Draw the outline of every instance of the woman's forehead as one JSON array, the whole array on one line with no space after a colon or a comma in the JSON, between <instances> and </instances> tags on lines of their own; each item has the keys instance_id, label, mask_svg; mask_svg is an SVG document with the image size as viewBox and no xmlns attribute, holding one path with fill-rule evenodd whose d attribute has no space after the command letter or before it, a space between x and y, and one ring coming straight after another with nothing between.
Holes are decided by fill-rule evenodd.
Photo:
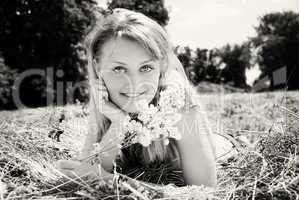
<instances>
[{"instance_id":1,"label":"woman's forehead","mask_svg":"<svg viewBox=\"0 0 299 200\"><path fill-rule=\"evenodd\" d=\"M138 42L124 38L120 38L116 39L112 39L108 41L103 45L102 54L102 59L106 61L107 62L136 62L138 63L148 61L156 61L152 55L141 45Z\"/></svg>"}]
</instances>

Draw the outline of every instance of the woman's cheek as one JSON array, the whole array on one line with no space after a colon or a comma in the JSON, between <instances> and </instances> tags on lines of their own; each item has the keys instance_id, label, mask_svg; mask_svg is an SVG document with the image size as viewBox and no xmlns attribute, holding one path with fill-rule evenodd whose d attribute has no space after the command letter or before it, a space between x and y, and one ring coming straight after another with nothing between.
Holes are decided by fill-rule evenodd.
<instances>
[{"instance_id":1,"label":"woman's cheek","mask_svg":"<svg viewBox=\"0 0 299 200\"><path fill-rule=\"evenodd\" d=\"M124 78L119 76L120 77L113 76L109 75L111 76L107 76L105 82L108 89L108 90L112 91L116 91L121 89L125 84L125 82Z\"/></svg>"}]
</instances>

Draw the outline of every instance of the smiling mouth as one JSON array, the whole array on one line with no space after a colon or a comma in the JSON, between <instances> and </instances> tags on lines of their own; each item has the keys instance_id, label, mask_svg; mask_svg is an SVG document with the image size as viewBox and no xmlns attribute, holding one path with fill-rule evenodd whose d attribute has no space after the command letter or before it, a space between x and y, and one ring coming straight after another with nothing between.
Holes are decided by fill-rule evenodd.
<instances>
[{"instance_id":1,"label":"smiling mouth","mask_svg":"<svg viewBox=\"0 0 299 200\"><path fill-rule=\"evenodd\" d=\"M146 92L141 92L143 93L137 93L139 94L133 93L120 93L123 95L129 98L136 98L140 96Z\"/></svg>"}]
</instances>

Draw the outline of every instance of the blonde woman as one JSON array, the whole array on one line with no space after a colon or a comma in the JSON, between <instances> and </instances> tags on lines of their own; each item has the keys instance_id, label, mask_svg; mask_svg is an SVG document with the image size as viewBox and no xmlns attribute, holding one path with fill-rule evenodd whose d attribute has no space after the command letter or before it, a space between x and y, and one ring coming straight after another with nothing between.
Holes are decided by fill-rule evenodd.
<instances>
[{"instance_id":1,"label":"blonde woman","mask_svg":"<svg viewBox=\"0 0 299 200\"><path fill-rule=\"evenodd\" d=\"M164 29L154 21L140 13L118 8L107 14L94 27L87 37L88 70L90 85L90 102L89 131L79 160L63 160L58 163L60 170L67 175L75 174L80 176L88 174L99 175L110 178L116 163L121 165L121 170L127 172L136 165L151 166L152 163L165 163L173 169L181 170L184 184L176 185L203 185L215 187L216 181L215 153L210 137L210 131L202 108L199 104L197 95L187 78L181 64L173 52L173 48ZM161 91L175 82L179 82L184 85L185 95L185 106L178 111L182 117L175 125L183 137L179 140L171 139L166 146L161 140L152 141L150 145L145 147L139 144L130 145L120 151L118 147L122 142L119 135L123 130L123 122L127 114L131 116L139 112L137 102L140 98L145 99L147 103L157 105ZM94 143L98 143L107 152L101 156L101 165L93 165L83 159L90 156L94 147ZM168 180L164 183L172 182Z\"/></svg>"}]
</instances>

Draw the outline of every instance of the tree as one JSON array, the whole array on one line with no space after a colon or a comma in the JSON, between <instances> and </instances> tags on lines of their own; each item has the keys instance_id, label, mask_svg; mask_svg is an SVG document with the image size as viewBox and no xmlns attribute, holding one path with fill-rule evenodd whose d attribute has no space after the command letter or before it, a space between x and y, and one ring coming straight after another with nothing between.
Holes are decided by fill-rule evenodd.
<instances>
[{"instance_id":1,"label":"tree","mask_svg":"<svg viewBox=\"0 0 299 200\"><path fill-rule=\"evenodd\" d=\"M267 76L270 80L270 88L274 89L280 86L275 84L273 73L281 68L287 68L287 74L285 82L282 86L284 87L288 84L288 89L299 89L299 83L298 79L299 73L298 66L299 68L299 58L298 54L299 50L299 14L292 11L286 11L284 12L276 12L267 14L263 16L259 19L259 25L255 28L257 35L253 38L251 40L255 47L258 51L259 58L258 62L261 67L262 74L261 77Z\"/></svg>"},{"instance_id":2,"label":"tree","mask_svg":"<svg viewBox=\"0 0 299 200\"><path fill-rule=\"evenodd\" d=\"M12 99L13 99L12 94L13 86L12 88L13 83L17 76L17 74L16 70L13 70L4 64L4 60L0 51L0 110L4 108L9 109L13 109L14 107L14 105Z\"/></svg>"},{"instance_id":3,"label":"tree","mask_svg":"<svg viewBox=\"0 0 299 200\"><path fill-rule=\"evenodd\" d=\"M61 0L57 1L47 0L40 1L36 0L10 0L1 5L0 10L0 50L3 54L6 65L13 69L17 69L21 72L34 68L42 69L53 68L54 73L62 69L64 82L76 82L84 79L86 74L85 66L85 61L81 56L84 49L80 43L86 32L95 19L96 4L94 0ZM25 84L31 85L37 77L31 79L29 78ZM45 105L44 99L37 104ZM35 86L30 89L35 91ZM53 82L57 82L55 76ZM25 95L24 98L32 98ZM35 98L43 98L41 95ZM43 92L47 89L43 87ZM40 83L44 81L40 79Z\"/></svg>"},{"instance_id":4,"label":"tree","mask_svg":"<svg viewBox=\"0 0 299 200\"><path fill-rule=\"evenodd\" d=\"M233 86L236 87L243 88L247 88L245 70L250 67L251 52L250 49L250 43L245 43L241 45L236 45L232 46L228 44L225 46L219 49L218 54L221 58L221 63L223 67L218 66L219 69L221 69L221 75L220 75L222 80L221 82L227 83L232 82Z\"/></svg>"},{"instance_id":5,"label":"tree","mask_svg":"<svg viewBox=\"0 0 299 200\"><path fill-rule=\"evenodd\" d=\"M193 82L196 84L203 80L205 80L207 75L208 59L208 49L204 49L196 48L195 52L195 56L192 68L194 73L194 75Z\"/></svg>"},{"instance_id":6,"label":"tree","mask_svg":"<svg viewBox=\"0 0 299 200\"><path fill-rule=\"evenodd\" d=\"M209 81L210 82L218 84L223 82L224 78L220 76L222 75L222 70L221 66L225 64L221 63L222 59L219 52L219 49L215 48L208 51L207 50L206 60L207 58L206 65L206 71L205 80Z\"/></svg>"},{"instance_id":7,"label":"tree","mask_svg":"<svg viewBox=\"0 0 299 200\"><path fill-rule=\"evenodd\" d=\"M164 6L164 0L112 0L108 2L108 7L109 9L118 8L124 8L140 12L151 18L157 22L162 26L166 26L169 20L168 12L166 8Z\"/></svg>"}]
</instances>

